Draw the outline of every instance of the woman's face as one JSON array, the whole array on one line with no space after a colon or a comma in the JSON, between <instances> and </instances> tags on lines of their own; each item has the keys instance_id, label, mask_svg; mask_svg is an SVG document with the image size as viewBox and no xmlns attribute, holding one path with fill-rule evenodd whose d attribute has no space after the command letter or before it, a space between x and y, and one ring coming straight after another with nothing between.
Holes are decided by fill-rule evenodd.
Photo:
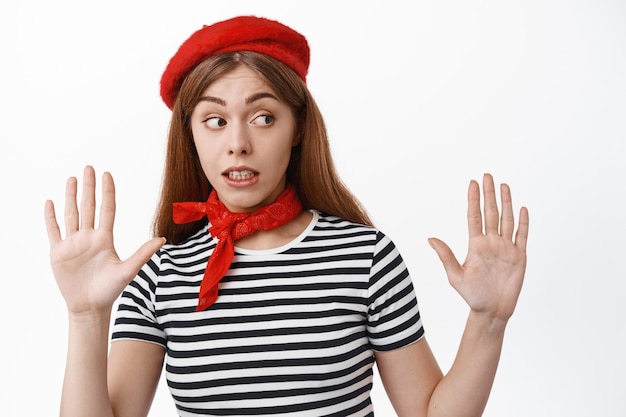
<instances>
[{"instance_id":1,"label":"woman's face","mask_svg":"<svg viewBox=\"0 0 626 417\"><path fill-rule=\"evenodd\" d=\"M220 200L231 212L251 212L274 201L286 186L286 171L289 163L292 147L296 145L296 122L290 107L281 101L275 92L257 73L245 66L239 66L213 83L206 89L191 116L191 128L195 144L203 170L209 182L217 192Z\"/></svg>"}]
</instances>

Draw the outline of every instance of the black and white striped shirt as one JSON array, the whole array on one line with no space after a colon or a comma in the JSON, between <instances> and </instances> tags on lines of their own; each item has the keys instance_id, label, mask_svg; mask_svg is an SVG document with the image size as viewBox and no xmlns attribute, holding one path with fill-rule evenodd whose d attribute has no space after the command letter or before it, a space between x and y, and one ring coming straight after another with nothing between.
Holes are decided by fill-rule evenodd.
<instances>
[{"instance_id":1,"label":"black and white striped shirt","mask_svg":"<svg viewBox=\"0 0 626 417\"><path fill-rule=\"evenodd\" d=\"M112 335L112 339L134 339L152 342L167 347L166 378L180 416L374 416L370 396L375 351L386 351L412 344L424 334L411 278L403 261L393 242L378 230L313 211L312 222L299 237L285 246L268 250L249 250L236 248L232 267L220 283L218 301L205 311L195 312L199 288L207 261L217 242L205 228L181 244L165 246L154 255L122 295Z\"/></svg>"}]
</instances>

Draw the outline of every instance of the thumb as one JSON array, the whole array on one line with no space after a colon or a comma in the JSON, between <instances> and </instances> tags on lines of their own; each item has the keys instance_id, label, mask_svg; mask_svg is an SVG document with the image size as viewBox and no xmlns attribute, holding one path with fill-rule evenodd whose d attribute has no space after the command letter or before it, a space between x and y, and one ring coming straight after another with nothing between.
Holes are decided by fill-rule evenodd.
<instances>
[{"instance_id":1,"label":"thumb","mask_svg":"<svg viewBox=\"0 0 626 417\"><path fill-rule=\"evenodd\" d=\"M133 279L141 268L152 256L159 248L161 248L166 241L166 239L162 237L157 237L146 242L133 254L124 261L126 271L125 276L129 277L129 281Z\"/></svg>"},{"instance_id":2,"label":"thumb","mask_svg":"<svg viewBox=\"0 0 626 417\"><path fill-rule=\"evenodd\" d=\"M428 241L429 245L434 249L442 263L447 275L449 280L461 273L462 268L460 264L447 244L439 239L435 238L429 238Z\"/></svg>"}]
</instances>

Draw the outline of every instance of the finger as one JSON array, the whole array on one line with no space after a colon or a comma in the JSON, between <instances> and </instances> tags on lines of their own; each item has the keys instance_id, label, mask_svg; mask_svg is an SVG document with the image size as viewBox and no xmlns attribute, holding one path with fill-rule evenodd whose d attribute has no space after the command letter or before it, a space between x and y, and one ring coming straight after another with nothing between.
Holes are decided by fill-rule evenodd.
<instances>
[{"instance_id":1,"label":"finger","mask_svg":"<svg viewBox=\"0 0 626 417\"><path fill-rule=\"evenodd\" d=\"M468 191L468 209L467 213L468 221L468 229L470 238L482 234L482 216L480 208L480 191L478 183L473 179L470 183Z\"/></svg>"},{"instance_id":2,"label":"finger","mask_svg":"<svg viewBox=\"0 0 626 417\"><path fill-rule=\"evenodd\" d=\"M104 172L102 179L102 201L101 205L99 227L109 231L113 230L116 207L115 196L115 187L113 179L109 172Z\"/></svg>"},{"instance_id":3,"label":"finger","mask_svg":"<svg viewBox=\"0 0 626 417\"><path fill-rule=\"evenodd\" d=\"M95 190L96 186L94 169L90 166L86 166L83 175L83 182L81 204L80 226L84 229L93 229L94 225L96 204L95 201Z\"/></svg>"},{"instance_id":4,"label":"finger","mask_svg":"<svg viewBox=\"0 0 626 417\"><path fill-rule=\"evenodd\" d=\"M484 174L483 181L484 205L485 229L485 234L498 234L499 216L494 185L493 178L490 174Z\"/></svg>"},{"instance_id":5,"label":"finger","mask_svg":"<svg viewBox=\"0 0 626 417\"><path fill-rule=\"evenodd\" d=\"M153 238L145 243L132 255L124 262L125 268L124 275L128 281L132 280L141 268L152 256L165 242L165 238Z\"/></svg>"},{"instance_id":6,"label":"finger","mask_svg":"<svg viewBox=\"0 0 626 417\"><path fill-rule=\"evenodd\" d=\"M514 220L511 195L510 188L507 184L501 184L500 191L501 194L502 210L500 222L500 235L506 238L512 239L514 227Z\"/></svg>"},{"instance_id":7,"label":"finger","mask_svg":"<svg viewBox=\"0 0 626 417\"><path fill-rule=\"evenodd\" d=\"M515 238L515 245L520 248L524 252L526 252L527 241L529 228L529 215L528 210L525 206L520 209L519 219L519 223Z\"/></svg>"},{"instance_id":8,"label":"finger","mask_svg":"<svg viewBox=\"0 0 626 417\"><path fill-rule=\"evenodd\" d=\"M46 200L44 208L44 218L46 226L47 234L49 239L50 247L56 243L61 240L61 236L60 229L56 220L56 216L53 202L50 200Z\"/></svg>"},{"instance_id":9,"label":"finger","mask_svg":"<svg viewBox=\"0 0 626 417\"><path fill-rule=\"evenodd\" d=\"M428 241L429 245L434 249L442 263L448 277L448 281L453 282L462 272L462 268L460 264L447 244L440 240L436 238L429 238Z\"/></svg>"},{"instance_id":10,"label":"finger","mask_svg":"<svg viewBox=\"0 0 626 417\"><path fill-rule=\"evenodd\" d=\"M77 195L77 179L74 177L69 177L66 183L65 199L64 220L66 232L66 237L71 235L78 230L79 216L76 197Z\"/></svg>"}]
</instances>

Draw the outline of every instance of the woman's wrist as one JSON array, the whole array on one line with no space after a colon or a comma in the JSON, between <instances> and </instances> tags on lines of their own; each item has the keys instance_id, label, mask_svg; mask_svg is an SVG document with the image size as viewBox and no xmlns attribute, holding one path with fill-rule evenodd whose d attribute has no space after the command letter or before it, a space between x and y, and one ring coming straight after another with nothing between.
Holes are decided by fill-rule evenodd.
<instances>
[{"instance_id":1,"label":"woman's wrist","mask_svg":"<svg viewBox=\"0 0 626 417\"><path fill-rule=\"evenodd\" d=\"M485 312L481 312L470 310L468 321L468 325L471 325L486 335L501 337L504 333L509 319L506 319L495 316Z\"/></svg>"}]
</instances>

